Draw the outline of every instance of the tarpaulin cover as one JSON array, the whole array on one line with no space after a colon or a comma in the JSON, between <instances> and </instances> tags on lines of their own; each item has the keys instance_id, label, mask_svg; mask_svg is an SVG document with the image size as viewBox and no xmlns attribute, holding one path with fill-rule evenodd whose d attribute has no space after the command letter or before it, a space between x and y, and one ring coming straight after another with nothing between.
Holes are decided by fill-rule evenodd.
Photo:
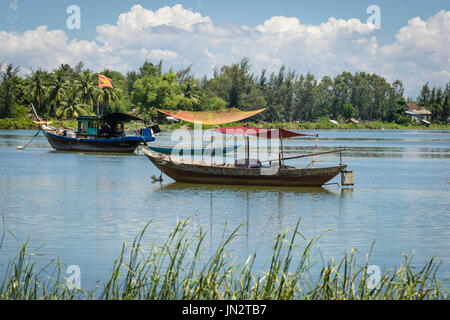
<instances>
[{"instance_id":1,"label":"tarpaulin cover","mask_svg":"<svg viewBox=\"0 0 450 320\"><path fill-rule=\"evenodd\" d=\"M250 135L269 139L273 137L276 138L286 138L304 136L308 136L317 137L317 135L312 134L308 134L298 133L284 129L263 129L254 127L246 126L239 126L235 127L228 127L218 128L214 130L226 134L237 134Z\"/></svg>"},{"instance_id":2,"label":"tarpaulin cover","mask_svg":"<svg viewBox=\"0 0 450 320\"><path fill-rule=\"evenodd\" d=\"M266 108L256 110L252 111L242 111L235 108L230 108L230 109L218 111L204 111L200 112L179 110L166 110L156 109L159 111L170 116L186 121L191 122L204 124L215 125L239 121L247 118L257 114L265 110Z\"/></svg>"}]
</instances>

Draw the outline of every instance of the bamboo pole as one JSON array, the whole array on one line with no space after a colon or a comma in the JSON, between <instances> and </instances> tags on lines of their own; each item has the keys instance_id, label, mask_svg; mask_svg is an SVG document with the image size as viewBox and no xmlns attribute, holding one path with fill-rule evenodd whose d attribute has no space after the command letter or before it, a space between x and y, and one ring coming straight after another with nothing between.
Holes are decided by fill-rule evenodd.
<instances>
[{"instance_id":1,"label":"bamboo pole","mask_svg":"<svg viewBox=\"0 0 450 320\"><path fill-rule=\"evenodd\" d=\"M213 164L214 148L213 146L214 142L214 138L212 130L211 133L211 148L210 146L211 150L211 165Z\"/></svg>"},{"instance_id":2,"label":"bamboo pole","mask_svg":"<svg viewBox=\"0 0 450 320\"><path fill-rule=\"evenodd\" d=\"M249 135L247 135L246 138L247 142L246 151L247 151L246 156L246 166L249 166L250 164L250 152L249 139Z\"/></svg>"},{"instance_id":3,"label":"bamboo pole","mask_svg":"<svg viewBox=\"0 0 450 320\"><path fill-rule=\"evenodd\" d=\"M329 151L315 153L303 155L289 157L283 158L280 157L280 159L284 161L285 160L295 159L300 158L312 156L326 154L337 152L341 152L346 150L345 148L341 148L341 149ZM276 161L272 159L273 160L268 160L262 161L260 162L265 162Z\"/></svg>"},{"instance_id":4,"label":"bamboo pole","mask_svg":"<svg viewBox=\"0 0 450 320\"><path fill-rule=\"evenodd\" d=\"M316 137L314 148L313 154L314 153L313 159L311 163L311 167L314 168L314 164L316 161L316 156L318 144L318 134Z\"/></svg>"}]
</instances>

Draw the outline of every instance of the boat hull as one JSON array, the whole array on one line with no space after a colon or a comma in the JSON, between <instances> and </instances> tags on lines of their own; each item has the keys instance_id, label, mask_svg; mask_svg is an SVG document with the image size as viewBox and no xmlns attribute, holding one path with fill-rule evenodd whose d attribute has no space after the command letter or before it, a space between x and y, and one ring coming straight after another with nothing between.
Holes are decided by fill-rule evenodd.
<instances>
[{"instance_id":1,"label":"boat hull","mask_svg":"<svg viewBox=\"0 0 450 320\"><path fill-rule=\"evenodd\" d=\"M337 175L347 167L344 163L333 167L311 168L238 168L231 165L213 165L202 163L196 163L192 162L186 163L175 161L166 156L156 154L146 149L143 149L146 155L155 166L168 176L178 182L183 182L209 184L240 185L288 186L321 186L329 181Z\"/></svg>"},{"instance_id":2,"label":"boat hull","mask_svg":"<svg viewBox=\"0 0 450 320\"><path fill-rule=\"evenodd\" d=\"M83 139L67 137L54 134L44 130L43 131L47 139L53 148L59 151L91 152L118 153L132 153L143 142L143 138L139 136L127 136L120 138L98 139Z\"/></svg>"}]
</instances>

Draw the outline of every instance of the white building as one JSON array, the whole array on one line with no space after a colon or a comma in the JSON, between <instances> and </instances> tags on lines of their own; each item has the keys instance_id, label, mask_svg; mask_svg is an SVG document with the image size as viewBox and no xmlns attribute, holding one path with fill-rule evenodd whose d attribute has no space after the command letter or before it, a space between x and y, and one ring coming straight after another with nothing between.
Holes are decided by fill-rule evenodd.
<instances>
[{"instance_id":1,"label":"white building","mask_svg":"<svg viewBox=\"0 0 450 320\"><path fill-rule=\"evenodd\" d=\"M418 123L424 123L429 124L431 120L431 113L428 109L424 108L422 108L413 103L407 103L405 111L405 115L409 117L414 121Z\"/></svg>"}]
</instances>

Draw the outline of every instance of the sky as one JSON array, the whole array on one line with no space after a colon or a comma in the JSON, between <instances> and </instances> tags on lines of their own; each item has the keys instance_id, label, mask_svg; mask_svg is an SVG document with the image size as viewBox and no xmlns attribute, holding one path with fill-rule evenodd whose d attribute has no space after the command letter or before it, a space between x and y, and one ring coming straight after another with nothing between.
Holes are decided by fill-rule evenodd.
<instances>
[{"instance_id":1,"label":"sky","mask_svg":"<svg viewBox=\"0 0 450 320\"><path fill-rule=\"evenodd\" d=\"M269 72L277 72L282 65L304 74L311 72L318 80L327 74L332 77L344 71L378 73L391 82L399 78L404 83L406 97L416 97L424 83L444 87L450 80L450 1L388 0L318 0L314 1L292 0L265 1L243 0L136 1L14 0L0 0L0 62L20 65L23 75L40 68L50 71L65 63L73 65L82 60L90 70L99 72L107 68L125 72L138 69L146 60L157 64L162 58L164 67L176 70L192 65L192 70L197 77L211 76L215 67L238 62L244 57L249 58L252 70L257 76L264 68ZM73 5L79 8L79 16L69 9Z\"/></svg>"}]
</instances>

